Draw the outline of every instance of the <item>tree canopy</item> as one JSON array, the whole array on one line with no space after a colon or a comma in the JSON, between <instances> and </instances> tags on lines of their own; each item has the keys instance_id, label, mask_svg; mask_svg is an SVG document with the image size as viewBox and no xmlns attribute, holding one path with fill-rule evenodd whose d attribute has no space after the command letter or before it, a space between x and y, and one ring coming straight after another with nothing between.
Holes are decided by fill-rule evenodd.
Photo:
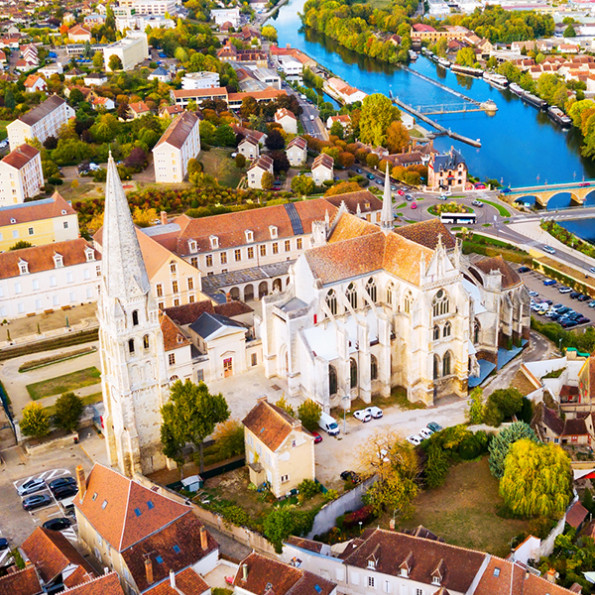
<instances>
[{"instance_id":1,"label":"tree canopy","mask_svg":"<svg viewBox=\"0 0 595 595\"><path fill-rule=\"evenodd\" d=\"M321 415L322 409L318 404L311 399L308 399L299 405L298 410L298 416L303 426L310 431L316 431L318 427L318 423Z\"/></svg>"},{"instance_id":2,"label":"tree canopy","mask_svg":"<svg viewBox=\"0 0 595 595\"><path fill-rule=\"evenodd\" d=\"M504 473L506 457L512 444L521 439L527 439L537 443L537 437L535 433L528 424L521 422L514 422L509 426L501 430L491 441L489 445L489 465L491 473L498 479L502 477Z\"/></svg>"},{"instance_id":3,"label":"tree canopy","mask_svg":"<svg viewBox=\"0 0 595 595\"><path fill-rule=\"evenodd\" d=\"M68 432L74 432L78 427L80 417L84 408L82 400L72 392L67 393L63 394L57 399L55 406L55 422L58 427L63 429Z\"/></svg>"},{"instance_id":4,"label":"tree canopy","mask_svg":"<svg viewBox=\"0 0 595 595\"><path fill-rule=\"evenodd\" d=\"M381 146L385 144L387 137L387 130L394 120L400 120L400 113L398 109L392 105L391 100L385 95L377 93L367 96L363 101L360 116L359 128L360 130L360 138L363 143L375 146Z\"/></svg>"}]
</instances>

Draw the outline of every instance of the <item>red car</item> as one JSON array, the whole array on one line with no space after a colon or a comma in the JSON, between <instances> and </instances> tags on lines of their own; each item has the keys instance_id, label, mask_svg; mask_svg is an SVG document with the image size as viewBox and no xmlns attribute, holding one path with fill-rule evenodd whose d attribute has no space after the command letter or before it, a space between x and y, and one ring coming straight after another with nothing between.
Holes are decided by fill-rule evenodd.
<instances>
[{"instance_id":1,"label":"red car","mask_svg":"<svg viewBox=\"0 0 595 595\"><path fill-rule=\"evenodd\" d=\"M317 444L321 442L323 440L321 435L317 432L312 432L312 434L314 437L314 443Z\"/></svg>"},{"instance_id":2,"label":"red car","mask_svg":"<svg viewBox=\"0 0 595 595\"><path fill-rule=\"evenodd\" d=\"M417 209L417 205L414 201L412 204L411 202L410 208L413 209Z\"/></svg>"},{"instance_id":3,"label":"red car","mask_svg":"<svg viewBox=\"0 0 595 595\"><path fill-rule=\"evenodd\" d=\"M475 189L484 189L486 188L485 184L481 183L476 183L475 185Z\"/></svg>"},{"instance_id":4,"label":"red car","mask_svg":"<svg viewBox=\"0 0 595 595\"><path fill-rule=\"evenodd\" d=\"M588 182L583 182L579 184L579 187L589 187L590 185L590 183Z\"/></svg>"},{"instance_id":5,"label":"red car","mask_svg":"<svg viewBox=\"0 0 595 595\"><path fill-rule=\"evenodd\" d=\"M403 190L401 189L400 189L397 191L398 195L403 196L405 194Z\"/></svg>"}]
</instances>

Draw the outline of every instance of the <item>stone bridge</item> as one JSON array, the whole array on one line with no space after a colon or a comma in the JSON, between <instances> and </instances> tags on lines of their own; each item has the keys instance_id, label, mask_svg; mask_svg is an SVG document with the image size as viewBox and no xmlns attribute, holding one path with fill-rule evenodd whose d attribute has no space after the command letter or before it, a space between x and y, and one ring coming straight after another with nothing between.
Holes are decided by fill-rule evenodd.
<instances>
[{"instance_id":1,"label":"stone bridge","mask_svg":"<svg viewBox=\"0 0 595 595\"><path fill-rule=\"evenodd\" d=\"M552 210L572 206L595 206L595 181L583 181L579 182L510 188L507 198L510 202L525 203L546 209Z\"/></svg>"}]
</instances>

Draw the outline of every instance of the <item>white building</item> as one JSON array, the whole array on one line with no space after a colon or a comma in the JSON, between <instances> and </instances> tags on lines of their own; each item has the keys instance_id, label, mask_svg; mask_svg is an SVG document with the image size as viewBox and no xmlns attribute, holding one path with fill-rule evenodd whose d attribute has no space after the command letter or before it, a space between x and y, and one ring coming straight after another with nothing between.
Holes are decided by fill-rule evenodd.
<instances>
[{"instance_id":1,"label":"white building","mask_svg":"<svg viewBox=\"0 0 595 595\"><path fill-rule=\"evenodd\" d=\"M24 83L25 88L26 92L32 93L40 91L45 91L47 88L47 84L44 78L36 74L32 74L27 77Z\"/></svg>"},{"instance_id":2,"label":"white building","mask_svg":"<svg viewBox=\"0 0 595 595\"><path fill-rule=\"evenodd\" d=\"M222 26L224 23L229 22L234 29L238 28L240 24L240 11L238 7L233 8L223 9L217 9L211 10L211 18L214 20L218 27Z\"/></svg>"},{"instance_id":3,"label":"white building","mask_svg":"<svg viewBox=\"0 0 595 595\"><path fill-rule=\"evenodd\" d=\"M111 44L103 48L105 68L109 68L109 59L113 54L119 57L124 71L130 70L142 62L149 58L147 35L143 32L129 32L126 37L119 41Z\"/></svg>"},{"instance_id":4,"label":"white building","mask_svg":"<svg viewBox=\"0 0 595 595\"><path fill-rule=\"evenodd\" d=\"M193 72L185 74L182 79L182 89L199 89L220 88L220 81L219 72L201 71L199 72Z\"/></svg>"},{"instance_id":5,"label":"white building","mask_svg":"<svg viewBox=\"0 0 595 595\"><path fill-rule=\"evenodd\" d=\"M238 152L244 156L248 160L254 160L258 158L260 154L259 149L259 143L257 139L252 135L248 135L243 138L238 145Z\"/></svg>"},{"instance_id":6,"label":"white building","mask_svg":"<svg viewBox=\"0 0 595 595\"><path fill-rule=\"evenodd\" d=\"M41 193L44 183L40 151L28 144L23 144L15 149L0 161L0 206L6 206L12 204L24 202L26 198L32 198Z\"/></svg>"},{"instance_id":7,"label":"white building","mask_svg":"<svg viewBox=\"0 0 595 595\"><path fill-rule=\"evenodd\" d=\"M0 317L10 320L28 315L97 301L100 267L97 253L85 239L78 239L0 253Z\"/></svg>"},{"instance_id":8,"label":"white building","mask_svg":"<svg viewBox=\"0 0 595 595\"><path fill-rule=\"evenodd\" d=\"M334 163L333 158L329 155L321 152L314 160L311 168L313 180L317 186L322 186L325 181L333 181Z\"/></svg>"},{"instance_id":9,"label":"white building","mask_svg":"<svg viewBox=\"0 0 595 595\"><path fill-rule=\"evenodd\" d=\"M299 136L292 139L288 144L286 150L286 155L291 167L300 167L306 164L307 160L307 141L302 137Z\"/></svg>"},{"instance_id":10,"label":"white building","mask_svg":"<svg viewBox=\"0 0 595 595\"><path fill-rule=\"evenodd\" d=\"M61 126L66 123L69 119L75 116L74 110L67 104L65 100L53 94L52 96L30 111L24 114L12 122L7 126L7 130L10 148L14 149L19 146L25 144L28 139L36 139L43 143L48 137L52 136L57 137Z\"/></svg>"},{"instance_id":11,"label":"white building","mask_svg":"<svg viewBox=\"0 0 595 595\"><path fill-rule=\"evenodd\" d=\"M269 157L265 155L261 155L250 167L247 171L247 181L250 188L262 189L262 179L265 173L273 174L273 160Z\"/></svg>"},{"instance_id":12,"label":"white building","mask_svg":"<svg viewBox=\"0 0 595 595\"><path fill-rule=\"evenodd\" d=\"M294 80L297 78L301 78L303 71L303 65L300 61L295 58L291 56L286 56L282 55L277 57L277 60L282 71L290 80Z\"/></svg>"},{"instance_id":13,"label":"white building","mask_svg":"<svg viewBox=\"0 0 595 595\"><path fill-rule=\"evenodd\" d=\"M119 0L118 5L114 10L114 14L117 16L117 10L128 8L134 9L136 14L151 15L165 15L166 13L171 15L177 13L177 7L181 2L174 0Z\"/></svg>"},{"instance_id":14,"label":"white building","mask_svg":"<svg viewBox=\"0 0 595 595\"><path fill-rule=\"evenodd\" d=\"M188 161L198 156L200 152L200 142L199 119L195 112L186 112L174 119L153 149L155 174L156 182L173 183L180 183L186 178Z\"/></svg>"},{"instance_id":15,"label":"white building","mask_svg":"<svg viewBox=\"0 0 595 595\"><path fill-rule=\"evenodd\" d=\"M279 124L286 133L291 134L297 134L297 119L295 115L289 110L285 108L279 108L276 112L274 116L274 121Z\"/></svg>"}]
</instances>

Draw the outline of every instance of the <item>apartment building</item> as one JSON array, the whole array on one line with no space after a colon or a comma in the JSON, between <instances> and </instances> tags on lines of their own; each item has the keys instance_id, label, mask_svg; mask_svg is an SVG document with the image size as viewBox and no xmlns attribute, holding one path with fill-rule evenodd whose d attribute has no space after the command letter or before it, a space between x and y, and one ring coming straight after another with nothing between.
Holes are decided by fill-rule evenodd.
<instances>
[{"instance_id":1,"label":"apartment building","mask_svg":"<svg viewBox=\"0 0 595 595\"><path fill-rule=\"evenodd\" d=\"M74 110L67 104L65 100L55 94L36 107L18 118L7 126L8 137L11 150L25 144L28 139L36 139L43 143L48 137L53 136L57 137L60 127L64 124L71 118L75 116Z\"/></svg>"},{"instance_id":2,"label":"apartment building","mask_svg":"<svg viewBox=\"0 0 595 595\"><path fill-rule=\"evenodd\" d=\"M25 199L35 197L41 193L44 183L40 151L31 145L23 144L12 151L0 161L0 206L6 206L14 204L23 203Z\"/></svg>"},{"instance_id":3,"label":"apartment building","mask_svg":"<svg viewBox=\"0 0 595 595\"><path fill-rule=\"evenodd\" d=\"M103 49L104 59L104 64L108 65L111 56L116 55L120 58L122 65L122 69L125 71L131 70L140 63L149 58L147 35L142 32L134 31L136 32L129 32L127 36L121 40L104 47Z\"/></svg>"},{"instance_id":4,"label":"apartment building","mask_svg":"<svg viewBox=\"0 0 595 595\"><path fill-rule=\"evenodd\" d=\"M189 159L195 158L199 155L201 147L200 143L199 118L195 112L186 112L174 119L153 149L155 174L156 182L169 183L181 183L186 176Z\"/></svg>"},{"instance_id":5,"label":"apartment building","mask_svg":"<svg viewBox=\"0 0 595 595\"><path fill-rule=\"evenodd\" d=\"M133 8L136 14L158 15L173 14L177 13L177 5L181 3L174 0L119 0L118 5L114 10L115 15L118 16L117 10L123 8Z\"/></svg>"}]
</instances>

